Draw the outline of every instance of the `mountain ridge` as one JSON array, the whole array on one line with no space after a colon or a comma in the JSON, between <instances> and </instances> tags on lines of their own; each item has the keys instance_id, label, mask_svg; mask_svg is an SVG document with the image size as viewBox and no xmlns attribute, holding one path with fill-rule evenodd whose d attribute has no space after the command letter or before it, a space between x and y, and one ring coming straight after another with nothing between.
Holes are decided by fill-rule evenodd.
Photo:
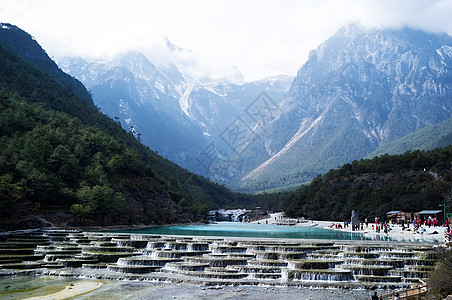
<instances>
[{"instance_id":1,"label":"mountain ridge","mask_svg":"<svg viewBox=\"0 0 452 300\"><path fill-rule=\"evenodd\" d=\"M61 84L64 86L69 86L77 96L94 106L94 104L91 96L84 86L77 80L71 76L63 72L57 65L47 54L32 36L14 25L7 23L0 23L0 41L2 44L10 49L19 53L27 60L34 64L37 68L56 79Z\"/></svg>"},{"instance_id":2,"label":"mountain ridge","mask_svg":"<svg viewBox=\"0 0 452 300\"><path fill-rule=\"evenodd\" d=\"M311 52L308 60L300 69L287 95L283 97L282 105L288 113L280 117L271 124L269 131L269 140L280 140L277 153L284 151L283 155L270 156L260 165L242 178L241 187L265 184L269 188L277 186L271 177L280 178L291 174L300 182L307 181L302 172L309 171L320 174L347 162L364 157L384 142L391 141L428 125L437 123L451 116L452 98L450 54L452 38L444 34L436 35L410 29L396 30L367 29L354 25L342 29ZM288 128L289 124L294 124L292 131L281 139L281 128Z\"/></svg>"},{"instance_id":3,"label":"mountain ridge","mask_svg":"<svg viewBox=\"0 0 452 300\"><path fill-rule=\"evenodd\" d=\"M134 125L134 130L141 133L143 141L169 159L197 173L241 191L250 192L303 183L340 165L365 157L380 146L427 126L438 123L452 116L451 90L452 38L445 34L433 34L408 28L390 29L365 28L356 24L342 28L311 52L307 61L299 70L295 79L285 78L270 78L245 84L217 83L202 84L183 77L175 65L167 78L168 85L160 84L151 75L146 84L153 88L137 88L142 91L147 90L170 97L162 101L150 101L148 115L157 117L159 125ZM117 111L108 113L112 117L124 113L124 118L120 121L139 119L132 113L137 110L144 110L146 106L134 105L138 97L129 93L127 97L101 104L101 108ZM235 127L245 132L241 138L250 142L244 151L231 148L225 141L225 133ZM128 75L118 76L118 83L135 91L137 86L126 83L137 81L147 76L129 64L123 71ZM265 126L250 114L252 109L273 115L270 111L264 112L270 102L280 113L265 121ZM216 153L216 159L223 160L222 164L203 169L199 161L209 150L210 146ZM104 86L91 86L95 96L107 92L108 84ZM107 73L109 66L91 70L91 74ZM88 68L81 74L71 73L79 78L90 74ZM260 103L261 92L268 93L268 99ZM161 136L152 132L155 127L160 128ZM72 69L68 63L62 62L62 68ZM149 132L154 134L151 140L145 135ZM171 141L166 145L158 145L163 141ZM177 81L169 83L174 75ZM165 108L164 103L173 103ZM165 85L174 87L166 90ZM289 89L287 81L292 81Z\"/></svg>"},{"instance_id":4,"label":"mountain ridge","mask_svg":"<svg viewBox=\"0 0 452 300\"><path fill-rule=\"evenodd\" d=\"M187 222L202 220L211 208L249 205L255 200L248 196L234 193L219 185L187 171L155 153L140 143L132 132L126 132L119 124L100 112L87 101L76 96L70 87L61 85L54 77L45 73L17 52L6 47L0 42L0 138L2 145L0 152L0 230L22 229L49 226L142 224L158 224ZM0 31L10 29L1 27ZM10 42L18 40L13 37Z\"/></svg>"},{"instance_id":5,"label":"mountain ridge","mask_svg":"<svg viewBox=\"0 0 452 300\"><path fill-rule=\"evenodd\" d=\"M220 136L235 118L242 116L247 106L264 91L275 98L287 90L293 77L285 75L270 76L254 82L239 84L222 81L202 82L181 73L175 65L157 66L151 62L140 52L135 51L120 55L107 61L103 60L74 58L60 59L59 64L62 68L83 81L93 93L95 101L102 111L111 117L118 117L124 127L133 126L134 130L141 133L141 140L147 145L169 159L192 171L210 178L215 170L205 170L197 161L203 156L203 152L211 143L222 144ZM120 91L116 90L113 95L112 81L109 79L116 68L121 68L124 75L115 76L114 83L123 87ZM142 64L153 65L145 69L141 68ZM146 119L160 120L151 124Z\"/></svg>"}]
</instances>

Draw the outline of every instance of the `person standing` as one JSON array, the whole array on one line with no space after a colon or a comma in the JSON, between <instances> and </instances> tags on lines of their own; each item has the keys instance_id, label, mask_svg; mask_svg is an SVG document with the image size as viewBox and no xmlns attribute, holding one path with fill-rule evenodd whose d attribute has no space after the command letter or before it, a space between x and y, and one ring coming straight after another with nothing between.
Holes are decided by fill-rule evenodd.
<instances>
[{"instance_id":1,"label":"person standing","mask_svg":"<svg viewBox=\"0 0 452 300\"><path fill-rule=\"evenodd\" d=\"M376 292L372 295L371 300L380 300L380 299L377 294L377 292Z\"/></svg>"}]
</instances>

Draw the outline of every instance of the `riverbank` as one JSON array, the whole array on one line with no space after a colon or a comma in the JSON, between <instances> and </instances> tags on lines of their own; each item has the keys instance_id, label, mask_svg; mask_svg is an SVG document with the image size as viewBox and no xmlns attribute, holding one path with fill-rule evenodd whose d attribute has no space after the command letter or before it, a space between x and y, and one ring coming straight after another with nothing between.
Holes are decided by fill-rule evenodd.
<instances>
[{"instance_id":1,"label":"riverbank","mask_svg":"<svg viewBox=\"0 0 452 300\"><path fill-rule=\"evenodd\" d=\"M364 223L363 230L352 231L351 226L343 228L343 222L339 221L326 221L306 220L305 222L297 223L292 226L307 227L315 227L343 232L353 232L362 234L367 237L369 237L373 240L377 241L386 237L392 238L396 240L404 241L445 242L445 227L441 226L433 227L435 226L422 226L423 234L420 228L418 231L414 231L412 226L404 229L400 225L392 224L389 225L391 230L387 233L385 233L381 230L378 234L375 229L375 224L370 223L367 227ZM273 225L278 224L278 220L281 220L283 213L273 213L267 218L252 222L265 225L268 224ZM335 224L341 224L341 227L336 227ZM371 228L373 224L374 229Z\"/></svg>"}]
</instances>

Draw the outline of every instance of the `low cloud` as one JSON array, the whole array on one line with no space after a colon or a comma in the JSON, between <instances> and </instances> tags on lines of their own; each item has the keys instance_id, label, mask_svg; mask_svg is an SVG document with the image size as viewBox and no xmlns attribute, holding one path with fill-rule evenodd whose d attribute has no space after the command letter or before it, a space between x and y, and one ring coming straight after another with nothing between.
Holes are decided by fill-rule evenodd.
<instances>
[{"instance_id":1,"label":"low cloud","mask_svg":"<svg viewBox=\"0 0 452 300\"><path fill-rule=\"evenodd\" d=\"M94 0L69 1L49 0L3 0L0 9L0 20L17 25L31 34L38 40L51 56L110 56L131 50L143 51L155 64L175 63L185 68L195 76L211 76L215 78L235 77L242 72L248 81L280 73L295 74L298 68L306 61L309 51L325 40L339 28L348 24L358 22L368 26L387 27L398 27L407 26L428 31L452 33L452 3L448 0L439 1L403 0L364 0L360 1L344 0L294 1L290 0L276 1L248 1L228 0L184 1L180 0L158 1L138 0L134 1Z\"/></svg>"}]
</instances>

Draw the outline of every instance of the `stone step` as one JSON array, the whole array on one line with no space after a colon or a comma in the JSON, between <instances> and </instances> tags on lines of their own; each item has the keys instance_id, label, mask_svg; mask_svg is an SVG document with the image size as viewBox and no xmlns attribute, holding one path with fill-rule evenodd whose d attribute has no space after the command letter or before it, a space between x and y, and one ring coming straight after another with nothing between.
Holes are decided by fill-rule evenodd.
<instances>
[{"instance_id":1,"label":"stone step","mask_svg":"<svg viewBox=\"0 0 452 300\"><path fill-rule=\"evenodd\" d=\"M405 265L405 261L401 259L371 259L351 258L347 258L343 261L347 264L351 265L372 266L391 266L395 268L403 268Z\"/></svg>"},{"instance_id":2,"label":"stone step","mask_svg":"<svg viewBox=\"0 0 452 300\"><path fill-rule=\"evenodd\" d=\"M340 260L334 260L306 259L300 259L298 260L289 260L288 263L288 268L291 269L330 269L335 268L336 265L341 264L344 262Z\"/></svg>"},{"instance_id":3,"label":"stone step","mask_svg":"<svg viewBox=\"0 0 452 300\"><path fill-rule=\"evenodd\" d=\"M112 263L112 262L116 263L117 262L119 258L132 256L133 255L129 252L93 252L89 251L91 252L83 252L84 255L91 257L94 259L96 259L100 262L108 262Z\"/></svg>"},{"instance_id":4,"label":"stone step","mask_svg":"<svg viewBox=\"0 0 452 300\"><path fill-rule=\"evenodd\" d=\"M148 241L144 240L140 240L124 239L112 238L111 242L116 244L117 246L122 247L131 247L140 249L145 248L147 247Z\"/></svg>"},{"instance_id":5,"label":"stone step","mask_svg":"<svg viewBox=\"0 0 452 300\"><path fill-rule=\"evenodd\" d=\"M259 250L265 250L265 247L272 246L270 247L279 246L284 246L284 247L288 246L292 246L296 247L301 245L301 243L299 242L283 242L268 240L266 241L241 241L237 242L238 247L239 246L243 246L250 247L248 246L257 247L261 247L263 248ZM310 243L302 243L305 245L313 245ZM333 243L327 243L327 245L333 245Z\"/></svg>"},{"instance_id":6,"label":"stone step","mask_svg":"<svg viewBox=\"0 0 452 300\"><path fill-rule=\"evenodd\" d=\"M282 274L280 273L248 273L248 277L258 279L266 280L270 280L281 279L282 278Z\"/></svg>"},{"instance_id":7,"label":"stone step","mask_svg":"<svg viewBox=\"0 0 452 300\"><path fill-rule=\"evenodd\" d=\"M92 264L82 264L82 268L93 269L98 270L107 269L108 264L106 263L96 263Z\"/></svg>"},{"instance_id":8,"label":"stone step","mask_svg":"<svg viewBox=\"0 0 452 300\"><path fill-rule=\"evenodd\" d=\"M255 254L249 253L224 253L222 254L211 254L212 256L221 257L219 256L228 257L238 257L251 259L255 258Z\"/></svg>"},{"instance_id":9,"label":"stone step","mask_svg":"<svg viewBox=\"0 0 452 300\"><path fill-rule=\"evenodd\" d=\"M42 264L41 268L54 269L58 269L66 267L64 265L57 262L49 262L51 263L46 263Z\"/></svg>"},{"instance_id":10,"label":"stone step","mask_svg":"<svg viewBox=\"0 0 452 300\"><path fill-rule=\"evenodd\" d=\"M190 242L188 243L187 244L187 250L192 251L209 251L209 243L199 242Z\"/></svg>"},{"instance_id":11,"label":"stone step","mask_svg":"<svg viewBox=\"0 0 452 300\"><path fill-rule=\"evenodd\" d=\"M149 253L156 257L176 258L186 257L193 256L197 256L209 253L208 251L195 251L175 250L164 249L160 250L156 250Z\"/></svg>"},{"instance_id":12,"label":"stone step","mask_svg":"<svg viewBox=\"0 0 452 300\"><path fill-rule=\"evenodd\" d=\"M49 238L41 235L12 235L7 238L7 241L12 242L29 242L38 243L36 244L42 243L49 242Z\"/></svg>"},{"instance_id":13,"label":"stone step","mask_svg":"<svg viewBox=\"0 0 452 300\"><path fill-rule=\"evenodd\" d=\"M261 245L255 246L251 245L246 248L248 248L248 252L260 251L279 252L299 252L303 253L312 252L325 249L324 247L313 245L298 245L294 246L290 245Z\"/></svg>"},{"instance_id":14,"label":"stone step","mask_svg":"<svg viewBox=\"0 0 452 300\"><path fill-rule=\"evenodd\" d=\"M344 258L356 258L371 259L375 259L379 257L381 255L378 253L360 252L346 252L342 254Z\"/></svg>"},{"instance_id":15,"label":"stone step","mask_svg":"<svg viewBox=\"0 0 452 300\"><path fill-rule=\"evenodd\" d=\"M288 262L287 261L277 260L251 260L247 262L249 265L258 266L277 267L286 267L288 266Z\"/></svg>"},{"instance_id":16,"label":"stone step","mask_svg":"<svg viewBox=\"0 0 452 300\"><path fill-rule=\"evenodd\" d=\"M302 252L282 252L262 251L257 251L252 253L255 255L256 259L279 260L300 259L301 259L306 257L306 253Z\"/></svg>"},{"instance_id":17,"label":"stone step","mask_svg":"<svg viewBox=\"0 0 452 300\"><path fill-rule=\"evenodd\" d=\"M38 249L33 252L37 255L44 255L55 254L70 255L74 255L82 253L83 252L79 249L75 250L61 250L61 249L45 250L46 249L41 250Z\"/></svg>"},{"instance_id":18,"label":"stone step","mask_svg":"<svg viewBox=\"0 0 452 300\"><path fill-rule=\"evenodd\" d=\"M420 253L415 252L401 251L403 252L397 251L391 251L389 252L380 252L380 257L385 258L419 258L420 254Z\"/></svg>"},{"instance_id":19,"label":"stone step","mask_svg":"<svg viewBox=\"0 0 452 300\"><path fill-rule=\"evenodd\" d=\"M90 244L90 246L103 247L116 247L118 246L116 242L106 241L91 241Z\"/></svg>"},{"instance_id":20,"label":"stone step","mask_svg":"<svg viewBox=\"0 0 452 300\"><path fill-rule=\"evenodd\" d=\"M409 259L404 259L406 267L407 266L418 266L423 265L428 266L432 266L435 264L436 260L432 259L415 259L407 258Z\"/></svg>"},{"instance_id":21,"label":"stone step","mask_svg":"<svg viewBox=\"0 0 452 300\"><path fill-rule=\"evenodd\" d=\"M338 259L343 258L338 255L334 254L320 254L316 252L312 252L314 253L308 253L306 254L306 258L311 259Z\"/></svg>"},{"instance_id":22,"label":"stone step","mask_svg":"<svg viewBox=\"0 0 452 300\"><path fill-rule=\"evenodd\" d=\"M83 238L72 238L71 237L70 242L80 245L89 245L92 241L91 239Z\"/></svg>"},{"instance_id":23,"label":"stone step","mask_svg":"<svg viewBox=\"0 0 452 300\"><path fill-rule=\"evenodd\" d=\"M216 279L221 279L226 280L231 279L229 280L236 279L240 279L244 278L248 276L247 274L237 273L232 273L212 272L207 272L187 271L179 271L183 274L188 276L201 278Z\"/></svg>"},{"instance_id":24,"label":"stone step","mask_svg":"<svg viewBox=\"0 0 452 300\"><path fill-rule=\"evenodd\" d=\"M178 262L182 261L182 259L176 258L159 258L148 256L133 256L135 257L131 257L119 258L117 263L118 265L131 266L139 265L144 266L160 266L160 267L164 266L168 263L173 262Z\"/></svg>"},{"instance_id":25,"label":"stone step","mask_svg":"<svg viewBox=\"0 0 452 300\"><path fill-rule=\"evenodd\" d=\"M354 275L360 275L381 276L388 276L389 272L389 271L395 269L391 266L380 265L378 266L373 266L365 265L367 266L353 265L339 265L340 269L344 270L348 270L352 272L353 272Z\"/></svg>"},{"instance_id":26,"label":"stone step","mask_svg":"<svg viewBox=\"0 0 452 300\"><path fill-rule=\"evenodd\" d=\"M294 270L290 269L282 269L282 278L291 281L291 280L300 281L353 281L354 277L351 271L347 270L325 269L316 270L316 269L301 270L295 269Z\"/></svg>"},{"instance_id":27,"label":"stone step","mask_svg":"<svg viewBox=\"0 0 452 300\"><path fill-rule=\"evenodd\" d=\"M222 246L212 245L211 244L210 249L212 252L213 253L244 253L247 251L247 247L231 246Z\"/></svg>"},{"instance_id":28,"label":"stone step","mask_svg":"<svg viewBox=\"0 0 452 300\"><path fill-rule=\"evenodd\" d=\"M42 263L34 262L30 262L22 261L24 262L16 263L2 264L0 265L0 269L37 269L41 267L42 265Z\"/></svg>"},{"instance_id":29,"label":"stone step","mask_svg":"<svg viewBox=\"0 0 452 300\"><path fill-rule=\"evenodd\" d=\"M69 235L68 237L69 232L46 232L45 235L47 237L53 242L63 242L68 241L70 240Z\"/></svg>"},{"instance_id":30,"label":"stone step","mask_svg":"<svg viewBox=\"0 0 452 300\"><path fill-rule=\"evenodd\" d=\"M164 248L166 250L177 250L186 251L187 249L187 244L186 242L176 241L172 241L170 242L166 242Z\"/></svg>"},{"instance_id":31,"label":"stone step","mask_svg":"<svg viewBox=\"0 0 452 300\"><path fill-rule=\"evenodd\" d=\"M62 259L57 259L56 262L61 264L67 267L75 268L79 268L82 267L83 264L93 264L98 262L98 260L93 258L71 258L67 259L61 258Z\"/></svg>"},{"instance_id":32,"label":"stone step","mask_svg":"<svg viewBox=\"0 0 452 300\"><path fill-rule=\"evenodd\" d=\"M173 263L167 263L165 266L165 270L172 271L203 271L210 266L209 265L208 263L200 263L180 262L175 262Z\"/></svg>"},{"instance_id":33,"label":"stone step","mask_svg":"<svg viewBox=\"0 0 452 300\"><path fill-rule=\"evenodd\" d=\"M127 252L131 253L135 251L135 248L131 247L126 247L108 246L94 246L90 245L90 246L82 246L83 252L109 252L107 253L116 252Z\"/></svg>"},{"instance_id":34,"label":"stone step","mask_svg":"<svg viewBox=\"0 0 452 300\"><path fill-rule=\"evenodd\" d=\"M212 272L229 273L239 273L238 270L233 269L231 268L213 267L208 267L203 271L208 272Z\"/></svg>"},{"instance_id":35,"label":"stone step","mask_svg":"<svg viewBox=\"0 0 452 300\"><path fill-rule=\"evenodd\" d=\"M58 259L69 259L75 256L72 254L46 254L44 258L44 261L49 262L53 262L57 260Z\"/></svg>"},{"instance_id":36,"label":"stone step","mask_svg":"<svg viewBox=\"0 0 452 300\"><path fill-rule=\"evenodd\" d=\"M29 248L34 248L39 245L49 245L50 243L50 241L39 242L29 241L5 241L7 242L0 243L0 249L8 249L12 248L16 249Z\"/></svg>"},{"instance_id":37,"label":"stone step","mask_svg":"<svg viewBox=\"0 0 452 300\"><path fill-rule=\"evenodd\" d=\"M156 241L162 239L162 236L149 234L143 234L145 235L137 234L132 234L131 236L130 234L130 239L136 240L151 241Z\"/></svg>"},{"instance_id":38,"label":"stone step","mask_svg":"<svg viewBox=\"0 0 452 300\"><path fill-rule=\"evenodd\" d=\"M165 248L165 242L161 241L148 241L147 246L146 244L146 249L153 250L157 249L161 249Z\"/></svg>"},{"instance_id":39,"label":"stone step","mask_svg":"<svg viewBox=\"0 0 452 300\"><path fill-rule=\"evenodd\" d=\"M12 254L10 255L0 255L0 262L7 262L5 263L16 261L14 262L29 261L36 261L44 259L44 255L35 255L31 254L23 255L18 255Z\"/></svg>"},{"instance_id":40,"label":"stone step","mask_svg":"<svg viewBox=\"0 0 452 300\"><path fill-rule=\"evenodd\" d=\"M224 267L234 265L246 265L248 261L248 258L236 257L223 257L205 256L199 257L201 256L195 256L193 257L187 257L184 259L188 262L199 263L208 263L210 267Z\"/></svg>"},{"instance_id":41,"label":"stone step","mask_svg":"<svg viewBox=\"0 0 452 300\"><path fill-rule=\"evenodd\" d=\"M419 279L428 278L430 274L430 271L410 270L391 270L390 273L393 276L401 276L405 278L414 278Z\"/></svg>"},{"instance_id":42,"label":"stone step","mask_svg":"<svg viewBox=\"0 0 452 300\"><path fill-rule=\"evenodd\" d=\"M281 267L277 267L259 266L248 265L244 265L242 266L231 266L227 267L238 271L242 273L252 274L255 273L281 273Z\"/></svg>"},{"instance_id":43,"label":"stone step","mask_svg":"<svg viewBox=\"0 0 452 300\"><path fill-rule=\"evenodd\" d=\"M381 283L394 282L402 282L402 276L381 276L361 275L356 275L355 277L358 281L363 282Z\"/></svg>"},{"instance_id":44,"label":"stone step","mask_svg":"<svg viewBox=\"0 0 452 300\"><path fill-rule=\"evenodd\" d=\"M111 264L107 265L107 270L122 273L138 274L142 274L149 273L157 271L162 268L159 266L146 266L140 265L126 266L114 265Z\"/></svg>"},{"instance_id":45,"label":"stone step","mask_svg":"<svg viewBox=\"0 0 452 300\"><path fill-rule=\"evenodd\" d=\"M389 252L394 251L395 247L388 245L343 245L339 248L344 252L355 252L359 253L380 252ZM407 251L412 252L412 250L407 248L404 249Z\"/></svg>"},{"instance_id":46,"label":"stone step","mask_svg":"<svg viewBox=\"0 0 452 300\"><path fill-rule=\"evenodd\" d=\"M100 235L88 233L85 233L85 236L86 238L91 240L92 241L96 241L100 242L102 241L107 242L111 241L112 237L113 236Z\"/></svg>"},{"instance_id":47,"label":"stone step","mask_svg":"<svg viewBox=\"0 0 452 300\"><path fill-rule=\"evenodd\" d=\"M1 259L0 257L0 265L4 264L19 263L23 261L23 259L21 258L9 258Z\"/></svg>"},{"instance_id":48,"label":"stone step","mask_svg":"<svg viewBox=\"0 0 452 300\"><path fill-rule=\"evenodd\" d=\"M435 266L407 266L405 269L409 271L425 271L430 272L434 270L435 268Z\"/></svg>"},{"instance_id":49,"label":"stone step","mask_svg":"<svg viewBox=\"0 0 452 300\"><path fill-rule=\"evenodd\" d=\"M0 255L26 255L33 254L35 250L35 248L18 248L20 249L14 248L4 248L0 249Z\"/></svg>"}]
</instances>

